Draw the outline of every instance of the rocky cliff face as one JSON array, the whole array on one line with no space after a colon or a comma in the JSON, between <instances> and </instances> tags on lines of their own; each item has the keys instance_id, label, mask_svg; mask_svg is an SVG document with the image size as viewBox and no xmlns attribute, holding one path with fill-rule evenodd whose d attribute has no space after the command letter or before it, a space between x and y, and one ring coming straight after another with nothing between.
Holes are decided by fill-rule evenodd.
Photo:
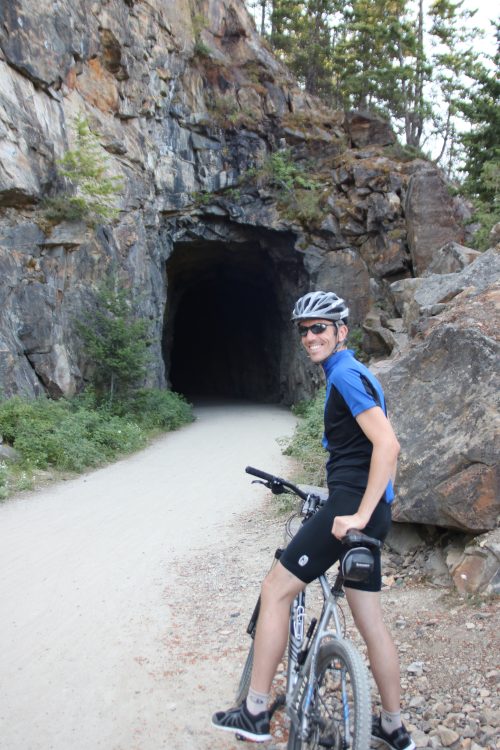
<instances>
[{"instance_id":1,"label":"rocky cliff face","mask_svg":"<svg viewBox=\"0 0 500 750\"><path fill-rule=\"evenodd\" d=\"M439 189L434 211L445 205L446 226L437 239L459 239L461 230L439 174L423 162L398 162L389 149L395 137L386 125L360 113L345 117L325 110L305 96L264 46L240 0L177 0L86 2L14 0L0 8L0 164L1 380L4 393L70 395L81 387L86 369L72 323L90 301L89 293L111 266L119 267L122 280L141 301L141 314L150 319L155 361L150 374L151 384L171 384L181 392L205 391L291 402L310 394L309 373L287 323L294 297L313 286L334 286L353 302L355 324L360 324L373 304L386 298L386 280L412 275L413 264L423 267L432 250L432 239L419 233L426 180ZM46 228L39 203L56 189L56 160L73 144L72 120L79 114L86 117L100 141L111 172L124 178L119 220L94 232L74 223ZM290 201L285 187L262 180L271 153L280 149L322 185L312 210L303 211L302 201L311 201L311 190ZM201 314L209 332L222 320L232 344L230 355L218 336L204 336L198 355L206 363L201 376L187 341ZM412 217L409 232L405 211Z\"/></svg>"},{"instance_id":2,"label":"rocky cliff face","mask_svg":"<svg viewBox=\"0 0 500 750\"><path fill-rule=\"evenodd\" d=\"M364 346L377 357L398 350L402 319L393 285L435 269L437 251L446 243L464 241L460 211L438 171L425 161L403 160L389 126L365 113L334 114L306 96L260 40L240 0L131 0L83 1L13 0L0 6L0 385L4 394L68 396L82 388L87 368L73 325L90 303L97 283L113 268L138 301L139 313L150 321L153 355L149 385L170 386L183 393L206 393L292 403L311 394L318 374L305 360L288 321L296 296L314 288L331 287L350 300L352 326L364 326ZM73 222L48 225L41 209L42 200L61 188L56 162L73 143L72 121L78 114L87 118L113 174L123 176L119 218L95 229ZM455 462L441 482L468 467ZM401 375L401 388L411 394L412 384ZM438 260L438 272L451 270Z\"/></svg>"}]
</instances>

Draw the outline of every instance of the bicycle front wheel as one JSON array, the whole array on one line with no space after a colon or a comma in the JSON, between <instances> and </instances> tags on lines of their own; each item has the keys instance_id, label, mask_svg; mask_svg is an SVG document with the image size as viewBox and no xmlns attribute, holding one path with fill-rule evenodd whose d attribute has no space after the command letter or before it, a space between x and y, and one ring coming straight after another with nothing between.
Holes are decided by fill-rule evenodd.
<instances>
[{"instance_id":1,"label":"bicycle front wheel","mask_svg":"<svg viewBox=\"0 0 500 750\"><path fill-rule=\"evenodd\" d=\"M316 680L313 690L312 704L309 709L305 740L301 738L302 705L298 713L298 727L292 720L288 743L288 750L312 750L327 748L334 750L366 750L370 747L371 727L371 706L369 677L366 667L360 655L350 641L336 640L323 644L320 648L317 661Z\"/></svg>"},{"instance_id":2,"label":"bicycle front wheel","mask_svg":"<svg viewBox=\"0 0 500 750\"><path fill-rule=\"evenodd\" d=\"M246 658L237 690L235 700L235 705L238 706L246 700L249 689L253 664L254 650L254 641L252 640L249 651Z\"/></svg>"}]
</instances>

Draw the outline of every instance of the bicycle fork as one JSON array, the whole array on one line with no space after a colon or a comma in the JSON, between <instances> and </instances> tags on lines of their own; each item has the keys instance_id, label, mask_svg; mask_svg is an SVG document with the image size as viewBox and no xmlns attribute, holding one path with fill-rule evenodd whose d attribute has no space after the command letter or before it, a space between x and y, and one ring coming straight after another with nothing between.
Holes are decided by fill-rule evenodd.
<instances>
[{"instance_id":1,"label":"bicycle fork","mask_svg":"<svg viewBox=\"0 0 500 750\"><path fill-rule=\"evenodd\" d=\"M300 654L304 641L305 613L305 592L301 591L297 596L292 603L291 608L289 626L288 654L287 675L287 693L290 693L297 679L298 673L299 654Z\"/></svg>"},{"instance_id":2,"label":"bicycle fork","mask_svg":"<svg viewBox=\"0 0 500 750\"><path fill-rule=\"evenodd\" d=\"M301 650L304 644L304 627L305 597L303 592L295 599L291 609L287 690L287 704L291 719L299 729L300 735L303 740L307 739L309 731L310 714L316 683L316 670L317 658L321 644L326 639L343 637L342 627L340 621L336 601L339 594L330 590L326 577L321 576L320 581L325 598L325 602L317 629L312 640L312 647L301 654ZM341 687L343 707L344 736L347 741L346 747L350 747L349 718L349 709L347 697L346 673L342 669L341 676ZM334 623L334 630L328 630L331 619ZM308 643L313 634L311 631L307 639ZM303 685L303 695L299 695Z\"/></svg>"}]
</instances>

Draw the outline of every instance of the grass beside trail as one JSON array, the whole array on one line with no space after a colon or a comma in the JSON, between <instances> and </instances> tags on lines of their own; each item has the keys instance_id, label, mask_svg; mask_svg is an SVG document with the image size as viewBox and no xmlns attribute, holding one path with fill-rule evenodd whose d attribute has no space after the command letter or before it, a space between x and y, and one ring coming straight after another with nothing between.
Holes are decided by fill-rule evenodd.
<instances>
[{"instance_id":1,"label":"grass beside trail","mask_svg":"<svg viewBox=\"0 0 500 750\"><path fill-rule=\"evenodd\" d=\"M145 389L135 392L133 398L109 407L98 407L91 392L72 400L50 400L46 398L31 400L15 397L0 402L0 436L4 444L16 450L17 460L0 460L0 501L16 492L34 488L37 479L45 474L80 473L87 469L102 465L146 446L150 439L162 432L173 430L193 420L192 407L183 397L170 391Z\"/></svg>"},{"instance_id":2,"label":"grass beside trail","mask_svg":"<svg viewBox=\"0 0 500 750\"><path fill-rule=\"evenodd\" d=\"M296 480L301 483L323 486L325 482L325 472L326 454L321 442L324 429L323 417L324 413L325 390L323 387L311 401L305 402L294 408L295 413L300 418L294 433L284 450L284 454L292 456L297 459L301 469Z\"/></svg>"}]
</instances>

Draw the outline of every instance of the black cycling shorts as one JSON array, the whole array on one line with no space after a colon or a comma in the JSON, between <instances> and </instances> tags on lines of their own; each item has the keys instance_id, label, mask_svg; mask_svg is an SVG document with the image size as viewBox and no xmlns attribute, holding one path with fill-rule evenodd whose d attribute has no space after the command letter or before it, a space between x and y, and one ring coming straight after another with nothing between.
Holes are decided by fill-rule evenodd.
<instances>
[{"instance_id":1,"label":"black cycling shorts","mask_svg":"<svg viewBox=\"0 0 500 750\"><path fill-rule=\"evenodd\" d=\"M281 564L294 575L304 582L309 583L325 572L348 551L331 532L335 516L353 515L359 507L363 494L344 487L331 488L327 503L309 519L299 530L280 557ZM368 524L362 531L366 534L381 540L385 539L391 525L391 506L382 499L375 508ZM381 591L381 559L380 550L373 550L375 564L372 573L364 582L345 581L345 586L365 591Z\"/></svg>"}]
</instances>

